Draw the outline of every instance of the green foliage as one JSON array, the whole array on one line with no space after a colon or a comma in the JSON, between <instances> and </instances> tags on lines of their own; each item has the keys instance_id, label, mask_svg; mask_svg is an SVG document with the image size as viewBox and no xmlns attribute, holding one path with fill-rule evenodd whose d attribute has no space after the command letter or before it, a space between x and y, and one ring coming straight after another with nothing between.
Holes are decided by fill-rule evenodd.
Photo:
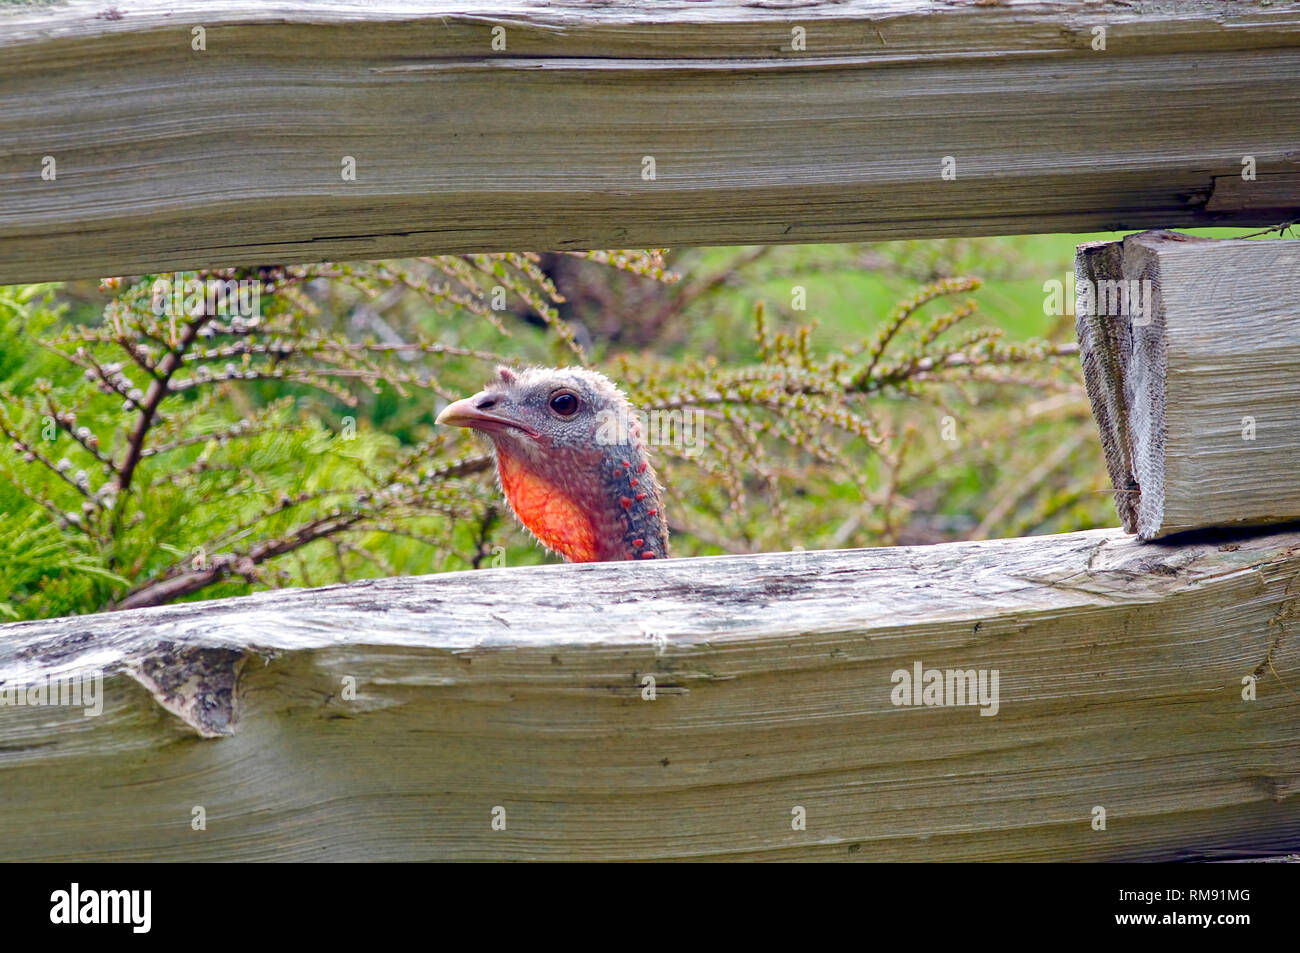
<instances>
[{"instance_id":1,"label":"green foliage","mask_svg":"<svg viewBox=\"0 0 1300 953\"><path fill-rule=\"evenodd\" d=\"M941 417L970 422L969 412L917 413L917 404L974 406L991 394L1068 388L1070 370L1059 359L1073 352L1041 341L1006 345L998 328L959 329L975 312L974 299L950 300L980 286L976 279L947 279L929 284L886 316L873 335L844 349L816 349L811 325L798 326L791 332L771 332L761 304L755 312L756 363L731 370L710 359L665 365L623 358L619 370L638 406L695 414L697 445L688 448L669 441L661 450L689 466L673 466L668 484L670 518L679 534L675 554L862 545L895 540L909 453L931 433L930 455L945 446ZM934 315L926 309L937 301L950 305Z\"/></svg>"},{"instance_id":2,"label":"green foliage","mask_svg":"<svg viewBox=\"0 0 1300 953\"><path fill-rule=\"evenodd\" d=\"M973 327L977 281L950 272L979 263L1003 279L1015 272L1015 256L997 244L938 242L891 246L726 250L450 256L409 261L229 270L106 281L97 291L76 285L0 289L0 614L28 618L238 594L262 588L540 561L543 557L504 510L481 437L432 426L439 405L479 389L495 363L591 364L611 374L654 423L651 443L666 485L674 555L923 541L1090 526L1110 513L1092 430L1070 349L1045 342L1007 344L1001 327ZM158 294L156 279L254 282L260 298L255 315L232 314L219 300ZM864 316L854 296L835 292L873 268L912 276L903 304ZM804 283L831 335L787 305L792 283Z\"/></svg>"}]
</instances>

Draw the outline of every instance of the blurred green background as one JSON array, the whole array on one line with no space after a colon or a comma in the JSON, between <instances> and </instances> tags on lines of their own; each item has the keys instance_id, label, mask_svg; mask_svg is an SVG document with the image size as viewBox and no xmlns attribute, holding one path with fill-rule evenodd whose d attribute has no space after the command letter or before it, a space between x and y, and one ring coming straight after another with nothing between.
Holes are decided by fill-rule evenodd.
<instances>
[{"instance_id":1,"label":"blurred green background","mask_svg":"<svg viewBox=\"0 0 1300 953\"><path fill-rule=\"evenodd\" d=\"M0 289L0 407L9 432L0 453L0 617L29 618L100 610L215 558L226 567L201 586L172 598L214 598L283 585L312 585L371 576L531 564L551 560L502 507L481 437L432 424L446 401L478 390L499 360L545 364L585 362L607 373L643 406L750 379L788 383L850 365L896 306L932 282L969 276L981 278L974 312L959 328L997 328L1006 343L1038 340L1047 357L1021 363L993 362L963 376L927 375L863 395L829 395L827 406L886 436L873 446L857 431L800 419L795 405L769 412L740 398L725 412L702 459L660 458L675 556L901 544L1058 532L1118 524L1076 357L1049 354L1074 342L1073 314L1045 314L1045 281L1069 282L1077 243L1123 238L1110 233L749 248L675 249L655 256L480 256L273 272L264 340L329 341L346 366L368 366L346 347L400 343L374 379L345 379L341 390L270 373L277 361L240 367L264 371L180 393L168 405L169 440L186 444L145 459L128 499L112 499L114 478L74 432L85 424L112 460L126 453L137 408L99 387L78 353L121 351L111 314L127 315L127 338L165 352L167 329L152 326L131 279ZM793 350L805 326L808 357L766 362L755 324L759 309L767 335L786 335ZM317 525L338 510L348 525L272 556L266 545ZM945 329L936 343L911 318L895 344L921 355L956 333ZM501 283L511 289L509 308L482 304ZM966 297L950 293L917 313L932 315ZM1205 229L1194 234L1224 239L1254 233L1246 229ZM146 387L149 374L121 357L124 372ZM75 411L77 425L50 427L50 416ZM402 498L381 513L374 502L385 492ZM316 372L337 367L317 352ZM220 372L224 361L190 354Z\"/></svg>"}]
</instances>

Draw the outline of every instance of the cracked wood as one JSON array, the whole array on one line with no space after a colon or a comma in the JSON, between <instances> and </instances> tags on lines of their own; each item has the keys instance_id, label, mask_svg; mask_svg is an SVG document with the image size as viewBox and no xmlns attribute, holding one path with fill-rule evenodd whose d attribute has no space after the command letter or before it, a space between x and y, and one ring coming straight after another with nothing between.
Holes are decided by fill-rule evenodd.
<instances>
[{"instance_id":1,"label":"cracked wood","mask_svg":"<svg viewBox=\"0 0 1300 953\"><path fill-rule=\"evenodd\" d=\"M1300 240L1219 241L1160 231L1128 236L1121 242L1080 245L1076 261L1079 293L1076 323L1085 378L1123 526L1147 540L1200 528L1283 523L1300 519L1300 308Z\"/></svg>"}]
</instances>

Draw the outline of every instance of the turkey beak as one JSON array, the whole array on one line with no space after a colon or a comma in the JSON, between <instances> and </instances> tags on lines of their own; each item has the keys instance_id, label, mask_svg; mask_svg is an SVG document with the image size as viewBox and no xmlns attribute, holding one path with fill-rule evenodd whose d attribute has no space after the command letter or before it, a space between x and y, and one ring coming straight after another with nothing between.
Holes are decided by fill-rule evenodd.
<instances>
[{"instance_id":1,"label":"turkey beak","mask_svg":"<svg viewBox=\"0 0 1300 953\"><path fill-rule=\"evenodd\" d=\"M485 391L451 403L438 414L435 421L437 425L457 426L475 429L489 433L498 433L508 429L518 430L536 439L540 435L530 427L508 417L489 412L501 403L500 398Z\"/></svg>"}]
</instances>

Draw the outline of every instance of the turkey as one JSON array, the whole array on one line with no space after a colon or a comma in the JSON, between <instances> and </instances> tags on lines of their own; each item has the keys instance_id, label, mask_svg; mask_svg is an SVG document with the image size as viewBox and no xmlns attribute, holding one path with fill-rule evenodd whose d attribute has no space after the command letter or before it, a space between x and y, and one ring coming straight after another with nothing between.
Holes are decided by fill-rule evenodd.
<instances>
[{"instance_id":1,"label":"turkey","mask_svg":"<svg viewBox=\"0 0 1300 953\"><path fill-rule=\"evenodd\" d=\"M662 504L662 490L645 446L639 417L620 390L603 374L582 368L529 368L517 371L501 366L483 391L448 405L437 417L436 424L473 428L486 434L493 443L500 487L516 518L546 547L575 563L668 557L668 530Z\"/></svg>"}]
</instances>

